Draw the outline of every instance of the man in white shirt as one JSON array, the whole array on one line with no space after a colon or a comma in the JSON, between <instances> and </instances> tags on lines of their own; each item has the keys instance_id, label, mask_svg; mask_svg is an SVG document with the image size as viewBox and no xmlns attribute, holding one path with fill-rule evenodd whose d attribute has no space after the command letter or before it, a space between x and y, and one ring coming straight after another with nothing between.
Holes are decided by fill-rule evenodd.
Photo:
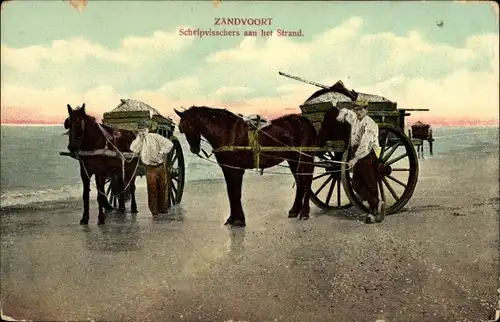
<instances>
[{"instance_id":1,"label":"man in white shirt","mask_svg":"<svg viewBox=\"0 0 500 322\"><path fill-rule=\"evenodd\" d=\"M366 216L366 223L380 222L384 220L385 214L385 205L383 201L378 199L378 183L375 174L380 146L378 140L379 131L378 126L367 114L367 102L356 101L352 111L345 108L341 109L337 118L339 122L347 121L351 126L351 131L350 144L353 149L353 158L348 162L348 166L353 173L352 185L353 189L363 201L368 201L371 213Z\"/></svg>"},{"instance_id":2,"label":"man in white shirt","mask_svg":"<svg viewBox=\"0 0 500 322\"><path fill-rule=\"evenodd\" d=\"M148 203L151 212L154 218L160 213L166 213L168 204L165 199L169 197L167 190L167 182L168 184L165 161L167 155L173 147L173 143L166 138L156 133L149 133L149 122L144 120L139 122L138 127L138 134L135 140L131 143L130 150L135 153L140 155L141 161L146 165L147 171L146 177L147 179Z\"/></svg>"}]
</instances>

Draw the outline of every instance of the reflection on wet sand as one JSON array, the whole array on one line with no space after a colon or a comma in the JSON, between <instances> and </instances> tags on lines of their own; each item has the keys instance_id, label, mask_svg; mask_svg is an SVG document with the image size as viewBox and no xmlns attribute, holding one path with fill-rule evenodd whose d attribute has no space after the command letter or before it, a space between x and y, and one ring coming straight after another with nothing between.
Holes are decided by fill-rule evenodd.
<instances>
[{"instance_id":1,"label":"reflection on wet sand","mask_svg":"<svg viewBox=\"0 0 500 322\"><path fill-rule=\"evenodd\" d=\"M90 251L122 252L135 251L141 250L143 247L141 231L138 223L126 223L125 224L98 226L85 232L85 247Z\"/></svg>"},{"instance_id":2,"label":"reflection on wet sand","mask_svg":"<svg viewBox=\"0 0 500 322\"><path fill-rule=\"evenodd\" d=\"M167 222L171 221L180 222L184 221L184 216L185 212L181 205L176 205L172 207L171 207L166 214L159 214L157 217L153 218L154 222Z\"/></svg>"},{"instance_id":3,"label":"reflection on wet sand","mask_svg":"<svg viewBox=\"0 0 500 322\"><path fill-rule=\"evenodd\" d=\"M245 227L240 228L229 228L229 240L226 244L228 251L227 249L226 259L231 261L235 264L239 264L244 257L245 247Z\"/></svg>"}]
</instances>

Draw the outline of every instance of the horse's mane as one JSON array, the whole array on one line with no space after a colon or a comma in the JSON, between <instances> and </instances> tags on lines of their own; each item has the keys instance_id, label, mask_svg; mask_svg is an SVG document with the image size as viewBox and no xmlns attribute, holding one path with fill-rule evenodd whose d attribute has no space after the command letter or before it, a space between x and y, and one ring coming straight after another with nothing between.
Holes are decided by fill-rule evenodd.
<instances>
[{"instance_id":1,"label":"horse's mane","mask_svg":"<svg viewBox=\"0 0 500 322\"><path fill-rule=\"evenodd\" d=\"M202 111L205 113L210 116L219 117L221 116L221 114L233 120L242 120L242 118L241 117L225 108L220 108L204 106L192 106L187 110L185 111L194 110ZM300 117L300 114L294 113L289 113L269 120L270 123L278 122L285 119L292 117Z\"/></svg>"},{"instance_id":2,"label":"horse's mane","mask_svg":"<svg viewBox=\"0 0 500 322\"><path fill-rule=\"evenodd\" d=\"M301 117L301 115L296 113L290 113L288 114L287 114L280 116L274 118L269 120L271 123L280 121L281 120L286 119L292 117Z\"/></svg>"},{"instance_id":3,"label":"horse's mane","mask_svg":"<svg viewBox=\"0 0 500 322\"><path fill-rule=\"evenodd\" d=\"M225 108L220 108L204 106L193 106L186 110L185 112L193 110L194 111L201 111L204 113L214 117L220 117L222 113L222 115L227 117L233 120L236 120L241 119L239 116L233 113L227 109Z\"/></svg>"}]
</instances>

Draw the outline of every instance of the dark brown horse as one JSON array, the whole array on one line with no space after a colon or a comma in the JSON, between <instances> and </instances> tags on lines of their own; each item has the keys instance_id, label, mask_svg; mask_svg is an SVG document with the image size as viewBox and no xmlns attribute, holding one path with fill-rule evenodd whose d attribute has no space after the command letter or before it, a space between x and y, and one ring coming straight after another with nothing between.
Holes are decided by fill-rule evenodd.
<instances>
[{"instance_id":1,"label":"dark brown horse","mask_svg":"<svg viewBox=\"0 0 500 322\"><path fill-rule=\"evenodd\" d=\"M192 153L199 155L201 149L200 145L201 137L205 138L213 148L215 157L222 170L226 182L228 196L230 204L230 215L225 224L236 226L245 226L245 218L241 202L242 181L245 169L255 169L254 153L248 150L230 151L224 151L220 148L227 146L249 146L249 125L240 117L227 110L202 106L193 106L184 112L175 111L180 117L179 131L185 134ZM286 160L296 180L296 193L293 205L289 212L289 217L297 217L308 220L310 211L309 200L309 195L314 167L312 155L292 150L283 152L261 151L259 168L263 169L275 166ZM307 147L315 145L317 134L311 122L303 116L291 114L272 120L270 125L261 130L259 136L259 145L269 147L286 147L293 146Z\"/></svg>"},{"instance_id":2,"label":"dark brown horse","mask_svg":"<svg viewBox=\"0 0 500 322\"><path fill-rule=\"evenodd\" d=\"M83 193L84 209L82 218L79 224L88 224L89 218L89 202L90 182L92 175L95 175L96 188L98 195L97 199L99 207L98 224L105 224L105 214L103 210L111 208L105 194L104 189L106 178L111 178L112 192L119 197L119 211L125 212L125 194L130 192L131 198L131 212L136 213L137 209L135 197L135 171L137 166L138 158L131 160L125 160L124 165L124 178L122 175L122 159L118 158L99 155L86 155L79 157L80 165L80 174L83 185ZM66 120L64 126L68 131L69 139L68 150L73 153L80 152L88 153L94 151L108 148L115 152L113 145L121 152L130 152L129 146L135 137L134 133L130 131L116 129L96 122L95 118L85 113L85 102L82 107L73 110L69 104L67 106L69 116Z\"/></svg>"},{"instance_id":3,"label":"dark brown horse","mask_svg":"<svg viewBox=\"0 0 500 322\"><path fill-rule=\"evenodd\" d=\"M328 141L344 141L344 147L347 148L349 143L351 128L350 124L347 122L340 122L336 120L339 114L339 108L333 107L326 112L324 116L320 130L318 136L318 146L326 146ZM343 157L340 154L340 159L336 161L339 161Z\"/></svg>"},{"instance_id":4,"label":"dark brown horse","mask_svg":"<svg viewBox=\"0 0 500 322\"><path fill-rule=\"evenodd\" d=\"M344 141L344 150L347 150L349 143L351 131L351 125L347 122L340 122L336 120L340 112L339 108L333 107L325 113L318 136L318 140L317 145L321 147L326 146L328 141ZM359 93L353 90L348 90L341 81L339 81L329 88L322 89L316 92L306 100L310 100L329 92L335 92L343 94L352 101L356 101L359 95ZM340 176L340 161L342 160L343 154L339 153L335 153L333 160L337 161L337 163L332 163L332 168L326 169ZM325 154L321 152L317 154L321 158Z\"/></svg>"}]
</instances>

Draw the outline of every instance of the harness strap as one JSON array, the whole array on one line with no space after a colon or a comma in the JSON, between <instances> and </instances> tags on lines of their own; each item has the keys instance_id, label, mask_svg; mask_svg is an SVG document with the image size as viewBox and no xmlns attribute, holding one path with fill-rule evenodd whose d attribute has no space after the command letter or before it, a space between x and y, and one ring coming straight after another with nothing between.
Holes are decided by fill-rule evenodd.
<instances>
[{"instance_id":1,"label":"harness strap","mask_svg":"<svg viewBox=\"0 0 500 322\"><path fill-rule=\"evenodd\" d=\"M255 128L252 130L248 130L249 145L253 154L254 164L255 169L258 171L260 167L260 157L261 153L260 136L261 128L260 130L261 119L258 115L256 124L249 125L247 126L252 126ZM260 168L260 174L263 175L264 168Z\"/></svg>"},{"instance_id":2,"label":"harness strap","mask_svg":"<svg viewBox=\"0 0 500 322\"><path fill-rule=\"evenodd\" d=\"M125 159L123 158L121 158L122 164L122 178L125 183Z\"/></svg>"},{"instance_id":3,"label":"harness strap","mask_svg":"<svg viewBox=\"0 0 500 322\"><path fill-rule=\"evenodd\" d=\"M108 149L96 149L98 150L83 151L79 151L73 154L80 156L96 156L94 155L105 156L114 157L122 155L125 157L129 157L132 159L139 157L138 154L131 152L127 152L119 153L115 151Z\"/></svg>"},{"instance_id":4,"label":"harness strap","mask_svg":"<svg viewBox=\"0 0 500 322\"><path fill-rule=\"evenodd\" d=\"M254 166L258 171L260 167L260 162L261 148L259 140L260 138L260 133L261 129L259 129L260 121L260 117L257 121L257 124L253 130L248 129L248 146L250 146L253 154ZM227 151L234 151L233 147L235 146L236 136L236 127L239 123L235 123L230 133L230 144L213 149L209 155L202 147L201 150L207 159L210 158L213 153ZM263 169L261 169L260 173L263 174ZM251 125L246 124L250 127ZM198 154L199 158L201 156Z\"/></svg>"},{"instance_id":5,"label":"harness strap","mask_svg":"<svg viewBox=\"0 0 500 322\"><path fill-rule=\"evenodd\" d=\"M98 126L102 133L108 140L113 141L113 137L108 133L100 123L96 122Z\"/></svg>"},{"instance_id":6,"label":"harness strap","mask_svg":"<svg viewBox=\"0 0 500 322\"><path fill-rule=\"evenodd\" d=\"M260 138L259 131L260 131L257 126L254 130L248 130L249 145L253 154L254 163L254 167L258 170L260 167L260 160L261 148L259 140Z\"/></svg>"},{"instance_id":7,"label":"harness strap","mask_svg":"<svg viewBox=\"0 0 500 322\"><path fill-rule=\"evenodd\" d=\"M236 136L236 126L239 124L236 121L231 131L230 132L230 140L229 145L222 146L214 149L212 149L212 152L210 153L210 157L213 153L220 152L229 151L233 151L232 147L235 146ZM201 149L204 154L208 157L209 157L207 153L206 153L204 149Z\"/></svg>"}]
</instances>

